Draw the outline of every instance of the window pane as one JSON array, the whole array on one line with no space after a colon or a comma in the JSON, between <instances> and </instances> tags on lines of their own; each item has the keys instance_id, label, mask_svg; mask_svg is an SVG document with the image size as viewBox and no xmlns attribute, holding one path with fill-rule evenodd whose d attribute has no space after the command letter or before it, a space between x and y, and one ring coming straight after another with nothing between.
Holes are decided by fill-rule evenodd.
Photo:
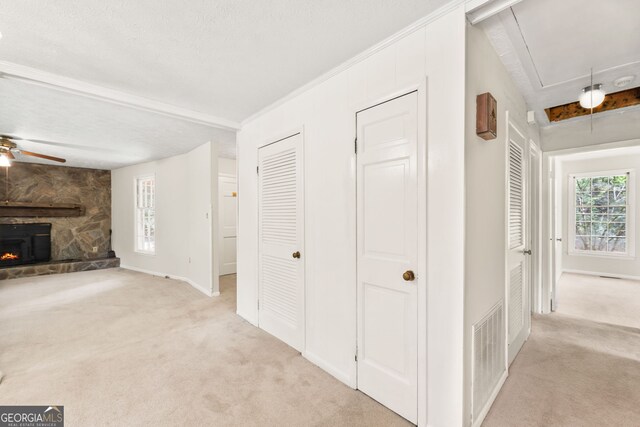
<instances>
[{"instance_id":1,"label":"window pane","mask_svg":"<svg viewBox=\"0 0 640 427\"><path fill-rule=\"evenodd\" d=\"M606 235L607 229L607 223L605 222L594 222L593 221L592 226L591 234L595 236L602 236Z\"/></svg>"},{"instance_id":2,"label":"window pane","mask_svg":"<svg viewBox=\"0 0 640 427\"><path fill-rule=\"evenodd\" d=\"M610 238L608 242L608 250L611 252L615 252L622 253L626 252L626 239L624 238Z\"/></svg>"},{"instance_id":3,"label":"window pane","mask_svg":"<svg viewBox=\"0 0 640 427\"><path fill-rule=\"evenodd\" d=\"M594 251L607 251L607 245L608 239L605 237L598 237L592 236L591 241L591 250Z\"/></svg>"},{"instance_id":4,"label":"window pane","mask_svg":"<svg viewBox=\"0 0 640 427\"><path fill-rule=\"evenodd\" d=\"M610 191L609 194L609 204L612 205L626 205L626 191Z\"/></svg>"},{"instance_id":5,"label":"window pane","mask_svg":"<svg viewBox=\"0 0 640 427\"><path fill-rule=\"evenodd\" d=\"M585 236L587 235L591 235L591 223L587 222L586 223L582 222L578 222L580 223L576 223L576 235L581 235Z\"/></svg>"},{"instance_id":6,"label":"window pane","mask_svg":"<svg viewBox=\"0 0 640 427\"><path fill-rule=\"evenodd\" d=\"M592 179L592 191L595 192L604 192L609 190L611 186L610 187L610 182L609 177L597 177Z\"/></svg>"},{"instance_id":7,"label":"window pane","mask_svg":"<svg viewBox=\"0 0 640 427\"><path fill-rule=\"evenodd\" d=\"M592 204L596 206L607 206L609 203L609 192L595 192L593 193L592 194Z\"/></svg>"},{"instance_id":8,"label":"window pane","mask_svg":"<svg viewBox=\"0 0 640 427\"><path fill-rule=\"evenodd\" d=\"M578 250L589 250L590 248L590 236L576 236L575 243L575 249Z\"/></svg>"},{"instance_id":9,"label":"window pane","mask_svg":"<svg viewBox=\"0 0 640 427\"><path fill-rule=\"evenodd\" d=\"M575 181L576 189L576 193L589 193L591 190L591 178L577 178Z\"/></svg>"},{"instance_id":10,"label":"window pane","mask_svg":"<svg viewBox=\"0 0 640 427\"><path fill-rule=\"evenodd\" d=\"M608 230L607 235L610 237L625 237L626 235L626 224L624 223L611 223L609 224L608 225Z\"/></svg>"}]
</instances>

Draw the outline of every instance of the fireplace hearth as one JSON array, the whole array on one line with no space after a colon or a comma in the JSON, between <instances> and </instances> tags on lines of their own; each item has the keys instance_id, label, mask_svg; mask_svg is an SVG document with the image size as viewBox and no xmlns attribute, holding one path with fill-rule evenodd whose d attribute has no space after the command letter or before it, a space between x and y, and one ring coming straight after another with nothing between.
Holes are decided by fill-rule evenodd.
<instances>
[{"instance_id":1,"label":"fireplace hearth","mask_svg":"<svg viewBox=\"0 0 640 427\"><path fill-rule=\"evenodd\" d=\"M0 224L0 268L42 262L48 262L51 258L51 224L47 223L30 223L26 224Z\"/></svg>"}]
</instances>

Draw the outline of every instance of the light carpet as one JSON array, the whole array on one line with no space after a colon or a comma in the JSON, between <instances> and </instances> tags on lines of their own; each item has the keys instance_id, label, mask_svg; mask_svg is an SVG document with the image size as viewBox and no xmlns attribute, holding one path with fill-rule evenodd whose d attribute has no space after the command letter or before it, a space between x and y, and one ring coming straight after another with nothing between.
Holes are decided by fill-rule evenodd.
<instances>
[{"instance_id":1,"label":"light carpet","mask_svg":"<svg viewBox=\"0 0 640 427\"><path fill-rule=\"evenodd\" d=\"M212 426L394 426L409 425L406 421L362 393L349 388L303 358L297 351L235 315L235 276L222 277L220 297L209 298L185 283L121 269L106 270L0 281L0 370L6 375L0 386L0 405L65 405L66 426L124 425L129 426L207 425Z\"/></svg>"},{"instance_id":2,"label":"light carpet","mask_svg":"<svg viewBox=\"0 0 640 427\"><path fill-rule=\"evenodd\" d=\"M603 323L640 328L640 281L600 277L587 275L564 273L558 283L557 313L587 319Z\"/></svg>"},{"instance_id":3,"label":"light carpet","mask_svg":"<svg viewBox=\"0 0 640 427\"><path fill-rule=\"evenodd\" d=\"M512 365L509 376L483 424L484 427L533 426L601 427L605 426L628 427L640 427L640 329L604 324L557 314L534 316L531 335Z\"/></svg>"}]
</instances>

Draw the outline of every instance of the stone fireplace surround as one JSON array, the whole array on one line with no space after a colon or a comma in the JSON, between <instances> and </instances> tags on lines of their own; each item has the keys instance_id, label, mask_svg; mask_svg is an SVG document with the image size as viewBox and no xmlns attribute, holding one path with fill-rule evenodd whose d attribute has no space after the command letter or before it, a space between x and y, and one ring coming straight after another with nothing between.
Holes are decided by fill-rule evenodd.
<instances>
[{"instance_id":1,"label":"stone fireplace surround","mask_svg":"<svg viewBox=\"0 0 640 427\"><path fill-rule=\"evenodd\" d=\"M76 217L31 218L27 217L0 217L0 224L23 224L44 223L51 224L51 259L47 262L41 262L18 266L0 267L0 280L35 275L61 273L119 266L119 258L107 258L109 247L109 233L111 226L111 171L14 162L9 170L8 195L5 191L6 177L4 168L0 168L0 199L15 202L81 204L85 209L85 215Z\"/></svg>"}]
</instances>

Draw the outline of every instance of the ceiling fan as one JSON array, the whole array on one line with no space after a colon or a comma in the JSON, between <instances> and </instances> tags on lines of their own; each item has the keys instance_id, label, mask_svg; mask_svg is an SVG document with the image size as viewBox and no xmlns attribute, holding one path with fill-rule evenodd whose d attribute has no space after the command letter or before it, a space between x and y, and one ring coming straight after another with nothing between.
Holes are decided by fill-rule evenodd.
<instances>
[{"instance_id":1,"label":"ceiling fan","mask_svg":"<svg viewBox=\"0 0 640 427\"><path fill-rule=\"evenodd\" d=\"M6 135L0 135L0 166L10 166L12 160L16 160L15 154L29 156L43 159L62 163L66 163L66 159L20 149L17 145L15 141L27 140L27 139ZM47 144L54 144L47 141L35 140L28 139L28 141Z\"/></svg>"}]
</instances>

